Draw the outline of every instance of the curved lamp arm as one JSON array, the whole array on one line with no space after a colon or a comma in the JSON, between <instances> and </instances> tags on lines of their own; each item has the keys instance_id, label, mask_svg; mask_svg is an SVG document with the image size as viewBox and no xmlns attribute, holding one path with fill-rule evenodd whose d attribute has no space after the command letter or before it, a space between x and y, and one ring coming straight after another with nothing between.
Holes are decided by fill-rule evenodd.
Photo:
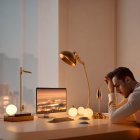
<instances>
[{"instance_id":1,"label":"curved lamp arm","mask_svg":"<svg viewBox=\"0 0 140 140\"><path fill-rule=\"evenodd\" d=\"M91 108L90 103L90 87L88 78L85 66L85 64L83 64L84 69L87 81L88 87L88 99L87 108Z\"/></svg>"},{"instance_id":2,"label":"curved lamp arm","mask_svg":"<svg viewBox=\"0 0 140 140\"><path fill-rule=\"evenodd\" d=\"M88 86L88 102L86 107L88 108L92 107L90 105L90 87L87 73L85 65L86 64L82 61L81 60L75 51L74 53L73 51L74 56L75 54L76 59L79 63L83 65L84 71L85 73Z\"/></svg>"}]
</instances>

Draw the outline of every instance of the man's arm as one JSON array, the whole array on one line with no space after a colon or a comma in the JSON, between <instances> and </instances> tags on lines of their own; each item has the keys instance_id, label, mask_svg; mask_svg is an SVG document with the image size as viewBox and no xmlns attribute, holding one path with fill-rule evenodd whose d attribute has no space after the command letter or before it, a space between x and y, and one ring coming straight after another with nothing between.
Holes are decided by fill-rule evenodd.
<instances>
[{"instance_id":1,"label":"man's arm","mask_svg":"<svg viewBox=\"0 0 140 140\"><path fill-rule=\"evenodd\" d=\"M140 92L139 94L137 93L131 93L131 94L127 103L122 106L118 109L117 110L116 105L117 107L114 94L113 95L112 93L108 95L109 97L110 102L109 107L109 116L112 123L117 123L121 122L134 113L140 109Z\"/></svg>"},{"instance_id":2,"label":"man's arm","mask_svg":"<svg viewBox=\"0 0 140 140\"><path fill-rule=\"evenodd\" d=\"M126 98L124 98L121 102L117 104L117 109L121 107L122 106L127 103L128 99Z\"/></svg>"}]
</instances>

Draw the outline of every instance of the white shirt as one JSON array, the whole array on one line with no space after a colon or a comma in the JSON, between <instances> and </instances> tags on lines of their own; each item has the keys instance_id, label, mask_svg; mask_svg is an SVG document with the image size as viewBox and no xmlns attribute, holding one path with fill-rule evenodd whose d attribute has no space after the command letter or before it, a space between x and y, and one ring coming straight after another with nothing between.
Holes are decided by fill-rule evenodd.
<instances>
[{"instance_id":1,"label":"white shirt","mask_svg":"<svg viewBox=\"0 0 140 140\"><path fill-rule=\"evenodd\" d=\"M130 115L134 115L135 117L136 122L140 123L140 85L138 85L130 95L129 95L127 103L126 103L119 108L117 109L116 97L114 93L111 93L108 95L109 99L109 116L112 123L118 123L123 121L127 119Z\"/></svg>"}]
</instances>

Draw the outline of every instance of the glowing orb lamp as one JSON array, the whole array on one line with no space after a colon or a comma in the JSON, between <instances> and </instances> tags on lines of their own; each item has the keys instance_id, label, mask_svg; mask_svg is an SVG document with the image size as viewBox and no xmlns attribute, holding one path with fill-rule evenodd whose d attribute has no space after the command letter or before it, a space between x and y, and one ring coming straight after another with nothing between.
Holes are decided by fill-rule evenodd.
<instances>
[{"instance_id":1,"label":"glowing orb lamp","mask_svg":"<svg viewBox=\"0 0 140 140\"><path fill-rule=\"evenodd\" d=\"M10 116L11 116L15 115L17 111L17 107L15 105L11 104L7 106L6 109L6 113Z\"/></svg>"},{"instance_id":2,"label":"glowing orb lamp","mask_svg":"<svg viewBox=\"0 0 140 140\"><path fill-rule=\"evenodd\" d=\"M73 107L69 109L68 112L69 116L74 117L78 114L76 113L78 113L76 108Z\"/></svg>"},{"instance_id":3,"label":"glowing orb lamp","mask_svg":"<svg viewBox=\"0 0 140 140\"><path fill-rule=\"evenodd\" d=\"M84 115L84 111L85 111L84 107L79 107L78 110L78 114L80 115Z\"/></svg>"},{"instance_id":4,"label":"glowing orb lamp","mask_svg":"<svg viewBox=\"0 0 140 140\"><path fill-rule=\"evenodd\" d=\"M88 108L87 107L84 111L84 116L90 118L93 116L93 112L92 109Z\"/></svg>"}]
</instances>

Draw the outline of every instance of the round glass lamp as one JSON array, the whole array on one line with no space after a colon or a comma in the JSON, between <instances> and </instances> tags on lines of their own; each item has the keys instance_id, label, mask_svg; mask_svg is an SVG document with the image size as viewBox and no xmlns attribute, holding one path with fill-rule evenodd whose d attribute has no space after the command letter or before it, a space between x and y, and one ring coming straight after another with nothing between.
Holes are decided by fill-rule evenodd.
<instances>
[{"instance_id":1,"label":"round glass lamp","mask_svg":"<svg viewBox=\"0 0 140 140\"><path fill-rule=\"evenodd\" d=\"M11 104L7 106L6 109L6 113L10 116L11 116L15 115L17 111L17 107L15 105Z\"/></svg>"},{"instance_id":2,"label":"round glass lamp","mask_svg":"<svg viewBox=\"0 0 140 140\"><path fill-rule=\"evenodd\" d=\"M84 111L84 116L90 118L93 116L93 112L92 109L88 108L87 107Z\"/></svg>"},{"instance_id":3,"label":"round glass lamp","mask_svg":"<svg viewBox=\"0 0 140 140\"><path fill-rule=\"evenodd\" d=\"M78 114L80 115L84 115L84 111L85 111L84 107L79 107L78 110Z\"/></svg>"},{"instance_id":4,"label":"round glass lamp","mask_svg":"<svg viewBox=\"0 0 140 140\"><path fill-rule=\"evenodd\" d=\"M69 116L74 117L77 115L77 109L73 107L69 109L68 112Z\"/></svg>"}]
</instances>

